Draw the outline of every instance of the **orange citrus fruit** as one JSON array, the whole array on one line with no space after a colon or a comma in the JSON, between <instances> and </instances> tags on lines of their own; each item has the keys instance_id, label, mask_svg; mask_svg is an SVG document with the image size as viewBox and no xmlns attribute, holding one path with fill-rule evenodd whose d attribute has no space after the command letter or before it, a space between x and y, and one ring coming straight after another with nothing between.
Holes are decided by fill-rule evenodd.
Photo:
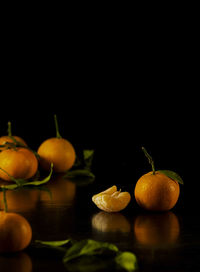
<instances>
[{"instance_id":1,"label":"orange citrus fruit","mask_svg":"<svg viewBox=\"0 0 200 272\"><path fill-rule=\"evenodd\" d=\"M39 147L37 152L40 157L40 163L41 167L45 170L49 170L51 165L51 163L53 163L54 171L60 173L68 171L74 164L76 157L75 149L74 148L72 144L67 140L61 137L61 136L58 129L58 124L56 115L54 115L55 124L56 130L56 137L50 138L44 141Z\"/></svg>"},{"instance_id":2,"label":"orange citrus fruit","mask_svg":"<svg viewBox=\"0 0 200 272\"><path fill-rule=\"evenodd\" d=\"M36 174L38 167L38 161L36 157L33 152L26 148L21 147L18 147L14 148L6 149L0 152L0 178L5 179L3 180L11 181L12 179L10 176L14 177L16 179L28 179L32 177Z\"/></svg>"},{"instance_id":3,"label":"orange citrus fruit","mask_svg":"<svg viewBox=\"0 0 200 272\"><path fill-rule=\"evenodd\" d=\"M13 252L21 251L22 250L26 248L30 243L32 238L32 229L28 221L22 216L16 213L12 213L0 212L0 253Z\"/></svg>"},{"instance_id":4,"label":"orange citrus fruit","mask_svg":"<svg viewBox=\"0 0 200 272\"><path fill-rule=\"evenodd\" d=\"M168 177L162 173L156 171L154 175L152 171L144 175L137 181L134 192L136 201L137 201L138 205L145 209L155 211L165 211L169 210L173 208L177 202L179 197L180 191L179 183L176 181Z\"/></svg>"},{"instance_id":5,"label":"orange citrus fruit","mask_svg":"<svg viewBox=\"0 0 200 272\"><path fill-rule=\"evenodd\" d=\"M160 170L156 171L155 169L154 162L152 158L148 153L144 147L142 149L144 153L152 167L152 171L144 175L137 181L134 192L136 201L138 205L147 210L158 211L167 211L173 208L177 202L179 197L180 191L179 182L183 183L183 182L180 176L174 172L169 170Z\"/></svg>"},{"instance_id":6,"label":"orange citrus fruit","mask_svg":"<svg viewBox=\"0 0 200 272\"><path fill-rule=\"evenodd\" d=\"M125 209L129 202L130 202L131 198L130 194L127 192L125 192L117 191L117 187L114 185L106 190L97 194L92 197L92 201L95 203L98 208L104 211L109 212L117 212L122 210Z\"/></svg>"},{"instance_id":7,"label":"orange citrus fruit","mask_svg":"<svg viewBox=\"0 0 200 272\"><path fill-rule=\"evenodd\" d=\"M73 165L75 161L76 156L74 148L71 143L67 140L62 138L51 138L46 140L39 146L39 147L37 152L40 157L40 164L43 169L47 170L51 169L50 168L51 163L53 163L54 171L57 172L64 172L70 169Z\"/></svg>"}]
</instances>

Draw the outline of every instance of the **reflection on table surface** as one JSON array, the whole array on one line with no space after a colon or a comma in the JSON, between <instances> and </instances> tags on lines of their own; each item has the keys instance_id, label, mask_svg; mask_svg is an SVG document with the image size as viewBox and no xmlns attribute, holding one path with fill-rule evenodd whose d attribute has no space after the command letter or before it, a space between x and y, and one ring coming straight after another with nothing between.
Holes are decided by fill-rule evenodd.
<instances>
[{"instance_id":1,"label":"reflection on table surface","mask_svg":"<svg viewBox=\"0 0 200 272\"><path fill-rule=\"evenodd\" d=\"M180 230L180 226L178 217L172 212L170 211L171 212L166 212L154 214L137 215L134 221L134 233L136 240L138 244L139 245L146 248L159 248L168 247L173 245L176 243L179 236Z\"/></svg>"},{"instance_id":2,"label":"reflection on table surface","mask_svg":"<svg viewBox=\"0 0 200 272\"><path fill-rule=\"evenodd\" d=\"M178 271L188 271L200 271L198 256L200 252L200 225L193 214L177 211L176 208L169 212L157 213L146 212L137 207L131 202L128 208L121 212L115 213L108 213L101 211L95 206L91 200L92 195L97 191L96 183L82 186L80 181L78 182L63 178L63 175L57 175L50 180L46 185L38 188L22 188L15 190L6 192L8 211L20 213L26 217L32 225L33 233L33 241L37 239L42 240L63 240L70 237L77 240L87 238L95 239L101 241L111 242L117 245L120 250L124 250L131 251L136 254L139 263L140 271ZM53 255L51 257L47 254L38 254L36 250L32 250L32 244L29 248L22 252L16 254L0 256L0 271L27 271L67 271L66 267L62 264L62 260ZM3 193L0 191L0 208L3 209ZM192 226L191 222L196 222Z\"/></svg>"}]
</instances>

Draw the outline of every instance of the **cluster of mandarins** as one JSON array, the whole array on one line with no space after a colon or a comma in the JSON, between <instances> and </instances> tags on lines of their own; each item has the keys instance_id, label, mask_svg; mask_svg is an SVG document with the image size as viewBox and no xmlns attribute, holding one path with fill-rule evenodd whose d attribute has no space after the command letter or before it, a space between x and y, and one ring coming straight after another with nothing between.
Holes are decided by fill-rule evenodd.
<instances>
[{"instance_id":1,"label":"cluster of mandarins","mask_svg":"<svg viewBox=\"0 0 200 272\"><path fill-rule=\"evenodd\" d=\"M45 170L50 170L52 162L54 172L67 172L73 165L76 158L75 149L69 141L61 137L58 130L57 119L55 115L56 133L56 137L50 138L46 140L41 144L36 152L32 151L21 137L12 135L11 130L11 123L8 121L8 135L0 137L0 179L8 182L19 179L27 180L35 176L39 166ZM20 251L24 249L30 244L32 237L32 229L29 222L21 214L4 211L0 211L0 253Z\"/></svg>"},{"instance_id":2,"label":"cluster of mandarins","mask_svg":"<svg viewBox=\"0 0 200 272\"><path fill-rule=\"evenodd\" d=\"M57 130L57 136L46 140L39 146L37 152L33 152L27 145L27 144L21 137L17 136L12 136L10 132L9 135L0 137L0 178L7 181L11 181L12 178L17 179L28 179L34 176L38 169L39 164L43 170L50 170L51 163L53 163L54 172L64 172L70 169L73 165L76 157L75 150L71 143L67 140L61 137ZM10 127L11 125L9 121L8 125L9 129L7 130L11 131Z\"/></svg>"}]
</instances>

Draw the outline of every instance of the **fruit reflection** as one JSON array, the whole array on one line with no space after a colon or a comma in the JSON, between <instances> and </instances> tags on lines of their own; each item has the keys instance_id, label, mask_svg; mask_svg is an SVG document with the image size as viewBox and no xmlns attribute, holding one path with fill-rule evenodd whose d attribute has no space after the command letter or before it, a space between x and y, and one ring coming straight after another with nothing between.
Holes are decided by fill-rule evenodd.
<instances>
[{"instance_id":1,"label":"fruit reflection","mask_svg":"<svg viewBox=\"0 0 200 272\"><path fill-rule=\"evenodd\" d=\"M41 191L40 195L40 199L41 201L49 203L49 202L53 203L54 202L57 204L71 204L73 201L75 197L76 191L76 187L75 183L74 183L68 179L64 178L63 175L57 175L51 179L47 184L45 187L50 191Z\"/></svg>"},{"instance_id":2,"label":"fruit reflection","mask_svg":"<svg viewBox=\"0 0 200 272\"><path fill-rule=\"evenodd\" d=\"M180 229L179 221L176 215L172 212L165 212L167 213L157 214L150 214L140 215L136 217L134 224L134 229L135 237L138 243L146 247L163 247L172 245L176 242L178 237L179 237Z\"/></svg>"},{"instance_id":3,"label":"fruit reflection","mask_svg":"<svg viewBox=\"0 0 200 272\"><path fill-rule=\"evenodd\" d=\"M31 272L32 270L32 261L28 254L25 253L25 252L21 252L16 254L2 255L0 257L0 268L2 272L6 271L11 272Z\"/></svg>"},{"instance_id":4,"label":"fruit reflection","mask_svg":"<svg viewBox=\"0 0 200 272\"><path fill-rule=\"evenodd\" d=\"M131 227L129 222L124 215L123 215L119 213L109 213L102 211L93 216L92 221L92 227L96 230L100 231L101 232L120 232L127 233L131 231Z\"/></svg>"},{"instance_id":5,"label":"fruit reflection","mask_svg":"<svg viewBox=\"0 0 200 272\"><path fill-rule=\"evenodd\" d=\"M35 208L39 197L39 190L34 189L30 189L21 188L14 190L7 190L6 193L6 197L8 209L9 211L22 212L27 212ZM3 209L3 192L0 192L0 208Z\"/></svg>"}]
</instances>

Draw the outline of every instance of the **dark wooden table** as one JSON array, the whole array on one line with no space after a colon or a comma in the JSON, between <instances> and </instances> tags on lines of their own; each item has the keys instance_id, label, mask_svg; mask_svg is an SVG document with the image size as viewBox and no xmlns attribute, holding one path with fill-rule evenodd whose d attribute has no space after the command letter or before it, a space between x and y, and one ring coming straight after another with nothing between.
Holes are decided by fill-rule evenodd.
<instances>
[{"instance_id":1,"label":"dark wooden table","mask_svg":"<svg viewBox=\"0 0 200 272\"><path fill-rule=\"evenodd\" d=\"M33 237L31 245L23 252L11 255L0 255L0 271L16 271L36 272L53 271L68 271L69 267L65 267L59 254L47 250L34 247L34 240L63 240L69 238L77 240L88 238L94 239L100 241L106 241L116 244L120 250L126 251L130 251L136 254L138 261L139 271L200 271L200 225L197 213L191 211L182 192L179 200L175 208L168 212L158 213L146 212L140 209L135 202L133 195L134 186L129 184L118 184L110 179L101 181L97 178L94 182L84 186L68 180L64 180L59 177L54 177L43 189L21 189L14 191L7 191L8 211L17 212L23 215L28 219L32 226L33 232ZM126 209L119 213L106 213L98 209L91 200L92 195L105 189L114 184L119 185L119 187L130 192L132 196L131 202ZM51 200L49 190L53 196Z\"/></svg>"}]
</instances>

